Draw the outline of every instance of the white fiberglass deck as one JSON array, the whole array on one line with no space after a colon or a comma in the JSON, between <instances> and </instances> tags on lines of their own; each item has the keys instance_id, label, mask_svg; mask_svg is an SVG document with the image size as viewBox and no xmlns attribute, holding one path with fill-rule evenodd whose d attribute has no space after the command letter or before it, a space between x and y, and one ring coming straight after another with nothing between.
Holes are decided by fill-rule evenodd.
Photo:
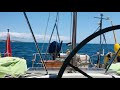
<instances>
[{"instance_id":1,"label":"white fiberglass deck","mask_svg":"<svg viewBox=\"0 0 120 90\"><path fill-rule=\"evenodd\" d=\"M48 75L46 75L46 70L45 72L44 68L31 68L27 71L27 75L26 73L25 78L56 78L60 68L49 68L48 71ZM106 73L105 74L105 69L87 69L83 68L82 70L92 77L95 78L120 78L120 76L118 75L114 72L110 70ZM63 78L87 78L87 77L76 71L75 72L73 71L72 73L68 73L68 69L66 69L62 77Z\"/></svg>"}]
</instances>

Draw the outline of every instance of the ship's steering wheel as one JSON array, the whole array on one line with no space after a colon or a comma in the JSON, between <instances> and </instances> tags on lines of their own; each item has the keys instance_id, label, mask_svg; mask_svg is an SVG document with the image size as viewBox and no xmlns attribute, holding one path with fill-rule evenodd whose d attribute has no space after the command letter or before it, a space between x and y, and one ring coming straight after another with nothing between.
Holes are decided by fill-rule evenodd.
<instances>
[{"instance_id":1,"label":"ship's steering wheel","mask_svg":"<svg viewBox=\"0 0 120 90\"><path fill-rule=\"evenodd\" d=\"M68 65L75 69L77 71L81 73L89 78L90 78L92 77L88 75L81 70L77 67L74 66L70 64L70 62L72 58L73 56L74 58L74 56L83 46L96 37L107 32L109 32L113 30L117 30L120 29L120 25L116 25L114 26L108 27L101 30L99 30L91 35L89 36L77 45L74 49L73 51L72 49L72 51L69 55L65 60L63 63L63 65L62 65L58 74L57 78L61 78L65 70Z\"/></svg>"}]
</instances>

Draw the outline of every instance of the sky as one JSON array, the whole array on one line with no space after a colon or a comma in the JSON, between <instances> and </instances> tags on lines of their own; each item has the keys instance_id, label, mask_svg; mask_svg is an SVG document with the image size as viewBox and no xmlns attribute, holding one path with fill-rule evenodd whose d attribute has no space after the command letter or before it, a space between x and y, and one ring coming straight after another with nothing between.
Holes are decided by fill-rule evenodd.
<instances>
[{"instance_id":1,"label":"sky","mask_svg":"<svg viewBox=\"0 0 120 90\"><path fill-rule=\"evenodd\" d=\"M7 29L11 30L10 31L11 40L16 40L26 42L33 42L33 39L30 31L25 18L23 12L0 12L0 40L4 39L5 41L7 33ZM77 12L77 43L81 42L83 40L96 31L97 27L98 29L100 19L94 18L95 17L100 17L100 15L101 13L105 16L102 17L106 18L109 17L112 21L114 26L115 25L120 25L120 12L81 12ZM56 17L57 12L26 12L27 15L33 31L38 42L49 42L50 36L52 32ZM72 29L71 20L71 16L72 18L71 12L59 12L58 30L60 36L60 40L61 40L65 43L70 42L71 31ZM105 34L106 38L108 44L113 44L114 42L113 33L111 32L109 32ZM105 28L111 26L110 20L103 20L103 27L101 28ZM115 31L117 39L117 42L120 43L120 30L116 30L118 31ZM52 41L56 40L57 41L58 41L56 29L55 30L53 34ZM99 43L99 37L98 37L89 42L90 43ZM49 15L50 14L47 31L46 31L47 23ZM46 36L45 34L45 30L46 32Z\"/></svg>"}]
</instances>

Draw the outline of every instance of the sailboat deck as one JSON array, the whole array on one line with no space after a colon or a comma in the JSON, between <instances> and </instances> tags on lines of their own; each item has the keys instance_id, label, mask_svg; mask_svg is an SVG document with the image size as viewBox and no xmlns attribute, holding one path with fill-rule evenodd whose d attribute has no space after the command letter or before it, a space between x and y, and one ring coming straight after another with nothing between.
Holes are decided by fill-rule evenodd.
<instances>
[{"instance_id":1,"label":"sailboat deck","mask_svg":"<svg viewBox=\"0 0 120 90\"><path fill-rule=\"evenodd\" d=\"M45 72L44 68L29 68L29 69L26 74L26 75L23 76L23 78L56 78L60 68L49 68L48 71L48 75L46 75L46 70ZM120 76L115 73L116 72L109 70L105 75L105 69L90 69L82 68L82 70L92 77L95 78L120 78ZM63 78L88 78L86 77L80 73L76 71L75 72L73 71L72 73L68 73L69 69L70 68L67 68L64 73L62 77Z\"/></svg>"}]
</instances>

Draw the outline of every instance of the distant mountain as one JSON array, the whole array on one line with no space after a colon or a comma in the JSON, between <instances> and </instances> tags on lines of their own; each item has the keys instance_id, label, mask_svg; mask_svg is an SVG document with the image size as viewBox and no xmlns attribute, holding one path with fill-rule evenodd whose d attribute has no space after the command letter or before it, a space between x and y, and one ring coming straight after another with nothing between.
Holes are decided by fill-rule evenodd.
<instances>
[{"instance_id":1,"label":"distant mountain","mask_svg":"<svg viewBox=\"0 0 120 90\"><path fill-rule=\"evenodd\" d=\"M0 42L5 42L7 40L0 40Z\"/></svg>"},{"instance_id":2,"label":"distant mountain","mask_svg":"<svg viewBox=\"0 0 120 90\"><path fill-rule=\"evenodd\" d=\"M11 42L20 42L22 41L11 40ZM6 42L6 40L0 40L0 42Z\"/></svg>"}]
</instances>

